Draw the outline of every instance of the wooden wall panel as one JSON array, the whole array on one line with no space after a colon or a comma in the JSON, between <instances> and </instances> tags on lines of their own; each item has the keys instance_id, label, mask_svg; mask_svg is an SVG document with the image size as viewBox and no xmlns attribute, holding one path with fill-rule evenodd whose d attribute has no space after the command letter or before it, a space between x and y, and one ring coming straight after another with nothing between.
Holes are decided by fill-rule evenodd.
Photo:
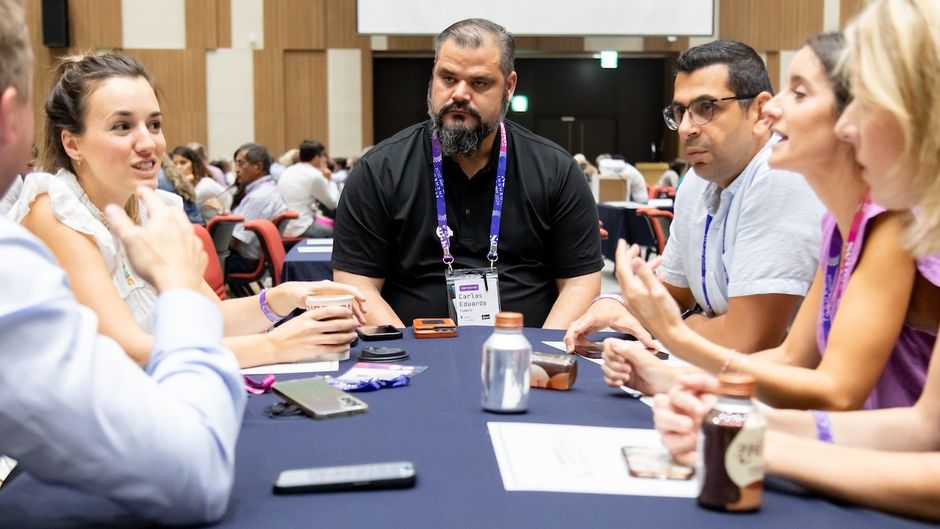
<instances>
[{"instance_id":1,"label":"wooden wall panel","mask_svg":"<svg viewBox=\"0 0 940 529\"><path fill-rule=\"evenodd\" d=\"M547 52L584 52L584 37L544 37L522 36L514 36L517 51L521 50Z\"/></svg>"},{"instance_id":2,"label":"wooden wall panel","mask_svg":"<svg viewBox=\"0 0 940 529\"><path fill-rule=\"evenodd\" d=\"M427 36L389 36L387 39L387 47L388 51L433 51L434 42L433 37Z\"/></svg>"},{"instance_id":3,"label":"wooden wall panel","mask_svg":"<svg viewBox=\"0 0 940 529\"><path fill-rule=\"evenodd\" d=\"M212 49L220 47L218 41L219 14L217 0L185 0L186 48L191 49Z\"/></svg>"},{"instance_id":4,"label":"wooden wall panel","mask_svg":"<svg viewBox=\"0 0 940 529\"><path fill-rule=\"evenodd\" d=\"M254 134L255 142L266 146L272 154L283 152L285 143L284 134L284 118L285 114L284 95L284 54L281 50L271 49L253 51L255 129Z\"/></svg>"},{"instance_id":5,"label":"wooden wall panel","mask_svg":"<svg viewBox=\"0 0 940 529\"><path fill-rule=\"evenodd\" d=\"M232 48L232 15L231 0L217 0L217 43L219 48Z\"/></svg>"},{"instance_id":6,"label":"wooden wall panel","mask_svg":"<svg viewBox=\"0 0 940 529\"><path fill-rule=\"evenodd\" d=\"M302 139L316 139L329 146L328 130L327 57L324 51L285 51L283 64L285 83L283 87L284 97L284 137L286 144L279 150L278 154L289 148L296 147Z\"/></svg>"},{"instance_id":7,"label":"wooden wall panel","mask_svg":"<svg viewBox=\"0 0 940 529\"><path fill-rule=\"evenodd\" d=\"M720 6L719 23L720 38L738 40L748 44L758 51L777 50L793 50L801 47L806 38L822 32L824 0L721 0Z\"/></svg>"},{"instance_id":8,"label":"wooden wall panel","mask_svg":"<svg viewBox=\"0 0 940 529\"><path fill-rule=\"evenodd\" d=\"M34 108L35 128L35 140L38 144L42 140L43 109L53 77L53 71L58 57L68 51L64 49L52 49L42 46L42 29L41 0L29 0L24 3L26 24L30 34L30 39L34 55L33 72L33 83L31 95L31 102Z\"/></svg>"},{"instance_id":9,"label":"wooden wall panel","mask_svg":"<svg viewBox=\"0 0 940 529\"><path fill-rule=\"evenodd\" d=\"M538 50L546 52L584 52L584 37L537 37L538 43Z\"/></svg>"},{"instance_id":10,"label":"wooden wall panel","mask_svg":"<svg viewBox=\"0 0 940 529\"><path fill-rule=\"evenodd\" d=\"M372 55L371 50L365 49L362 52L361 64L362 94L362 142L363 146L374 145L374 128L373 115L374 111L373 90L373 78Z\"/></svg>"},{"instance_id":11,"label":"wooden wall panel","mask_svg":"<svg viewBox=\"0 0 940 529\"><path fill-rule=\"evenodd\" d=\"M357 31L357 21L356 0L325 0L327 48L351 48L370 49L370 38L366 36L358 36Z\"/></svg>"},{"instance_id":12,"label":"wooden wall panel","mask_svg":"<svg viewBox=\"0 0 940 529\"><path fill-rule=\"evenodd\" d=\"M781 91L781 61L780 52L776 51L768 51L766 54L766 64L771 84L774 89L774 93Z\"/></svg>"},{"instance_id":13,"label":"wooden wall panel","mask_svg":"<svg viewBox=\"0 0 940 529\"><path fill-rule=\"evenodd\" d=\"M71 47L80 49L89 48L119 48L123 47L122 4L121 0L70 0L68 4L70 40Z\"/></svg>"},{"instance_id":14,"label":"wooden wall panel","mask_svg":"<svg viewBox=\"0 0 940 529\"><path fill-rule=\"evenodd\" d=\"M326 31L325 0L264 0L264 30L265 48L304 50L322 50L326 48Z\"/></svg>"},{"instance_id":15,"label":"wooden wall panel","mask_svg":"<svg viewBox=\"0 0 940 529\"><path fill-rule=\"evenodd\" d=\"M868 2L867 0L840 0L840 28L844 29L847 24L850 20L864 9Z\"/></svg>"},{"instance_id":16,"label":"wooden wall panel","mask_svg":"<svg viewBox=\"0 0 940 529\"><path fill-rule=\"evenodd\" d=\"M689 37L677 37L672 43L665 37L644 37L644 50L651 52L660 52L664 51L675 52L682 52L689 48Z\"/></svg>"},{"instance_id":17,"label":"wooden wall panel","mask_svg":"<svg viewBox=\"0 0 940 529\"><path fill-rule=\"evenodd\" d=\"M177 145L192 141L196 141L203 144L207 143L206 62L204 50L153 50L127 49L125 53L141 61L154 77L161 97L161 110L164 116L164 132L169 150Z\"/></svg>"}]
</instances>

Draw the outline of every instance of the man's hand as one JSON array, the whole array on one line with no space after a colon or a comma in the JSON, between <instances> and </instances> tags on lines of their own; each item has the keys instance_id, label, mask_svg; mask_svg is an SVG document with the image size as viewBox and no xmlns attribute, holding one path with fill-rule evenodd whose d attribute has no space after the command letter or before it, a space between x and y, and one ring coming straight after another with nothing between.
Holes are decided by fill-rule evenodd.
<instances>
[{"instance_id":1,"label":"man's hand","mask_svg":"<svg viewBox=\"0 0 940 529\"><path fill-rule=\"evenodd\" d=\"M191 224L182 210L169 207L162 202L151 189L140 186L135 192L148 210L149 222L144 226L136 226L120 206L109 204L105 209L106 218L124 244L133 267L141 277L153 285L161 292L174 288L184 288L199 290L203 282L203 275L208 259L201 241L196 237Z\"/></svg>"},{"instance_id":2,"label":"man's hand","mask_svg":"<svg viewBox=\"0 0 940 529\"><path fill-rule=\"evenodd\" d=\"M647 347L655 349L658 347L649 333L627 310L621 303L614 299L602 298L592 304L585 313L570 325L564 338L567 351L572 352L576 345L588 343L587 336L604 328L610 327L617 331L631 334Z\"/></svg>"},{"instance_id":3,"label":"man's hand","mask_svg":"<svg viewBox=\"0 0 940 529\"><path fill-rule=\"evenodd\" d=\"M714 405L717 399L718 383L714 377L703 373L681 374L677 379L677 384L666 394L656 394L654 402L654 422L656 430L660 432L663 444L674 458L682 464L695 465L697 458L697 442L702 419Z\"/></svg>"},{"instance_id":4,"label":"man's hand","mask_svg":"<svg viewBox=\"0 0 940 529\"><path fill-rule=\"evenodd\" d=\"M674 385L678 371L662 361L639 343L635 342L609 338L604 341L603 359L604 363L602 367L605 383L614 387L626 386L634 389L646 395L651 395L667 391Z\"/></svg>"}]
</instances>

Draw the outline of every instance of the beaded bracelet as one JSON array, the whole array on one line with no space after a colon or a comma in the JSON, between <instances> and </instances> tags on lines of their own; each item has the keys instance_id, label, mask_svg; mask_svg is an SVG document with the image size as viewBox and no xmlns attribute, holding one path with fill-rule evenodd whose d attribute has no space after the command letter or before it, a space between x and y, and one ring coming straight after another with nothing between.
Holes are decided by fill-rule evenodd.
<instances>
[{"instance_id":1,"label":"beaded bracelet","mask_svg":"<svg viewBox=\"0 0 940 529\"><path fill-rule=\"evenodd\" d=\"M810 412L815 422L817 433L817 437L820 441L831 444L834 442L831 430L831 424L829 415L827 412L819 410L811 410Z\"/></svg>"},{"instance_id":2,"label":"beaded bracelet","mask_svg":"<svg viewBox=\"0 0 940 529\"><path fill-rule=\"evenodd\" d=\"M267 290L266 288L261 291L259 298L259 305L262 312L268 320L275 323L280 321L283 318L270 309L267 303Z\"/></svg>"}]
</instances>

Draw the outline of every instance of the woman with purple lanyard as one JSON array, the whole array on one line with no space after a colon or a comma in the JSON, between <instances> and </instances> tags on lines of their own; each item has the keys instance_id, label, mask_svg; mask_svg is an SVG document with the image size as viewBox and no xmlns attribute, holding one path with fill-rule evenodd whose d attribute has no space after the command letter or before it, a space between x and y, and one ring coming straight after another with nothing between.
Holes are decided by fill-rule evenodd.
<instances>
[{"instance_id":1,"label":"woman with purple lanyard","mask_svg":"<svg viewBox=\"0 0 940 529\"><path fill-rule=\"evenodd\" d=\"M940 249L940 129L940 93L936 89L935 77L940 68L940 3L936 0L879 0L871 3L846 29L846 53L843 62L850 77L854 99L835 126L839 137L853 146L873 201L895 211L913 209L915 218L907 230L907 242L918 255L928 255ZM940 361L932 361L921 396L913 406L838 413L771 410L767 414L770 427L763 443L765 470L839 499L910 516L940 521ZM653 419L666 447L679 461L695 461L699 422L716 399L717 382L706 374L680 376L678 385L656 399ZM935 282L940 274L935 257L918 261L921 273ZM929 316L929 311L912 302L914 312ZM924 326L932 319L927 317L917 323ZM889 285L894 277L886 276L883 284Z\"/></svg>"}]
</instances>

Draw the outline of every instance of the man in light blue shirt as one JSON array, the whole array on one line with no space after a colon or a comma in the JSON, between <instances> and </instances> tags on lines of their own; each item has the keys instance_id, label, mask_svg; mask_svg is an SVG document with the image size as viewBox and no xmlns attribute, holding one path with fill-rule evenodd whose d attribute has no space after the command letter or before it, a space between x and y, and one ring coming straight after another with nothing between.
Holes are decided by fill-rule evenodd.
<instances>
[{"instance_id":1,"label":"man in light blue shirt","mask_svg":"<svg viewBox=\"0 0 940 529\"><path fill-rule=\"evenodd\" d=\"M276 184L270 174L271 158L267 150L261 145L250 143L240 146L235 154L236 176L237 189L232 206L232 214L244 217L246 221L261 219L269 220L289 209L281 195ZM261 242L254 232L245 228L243 223L239 223L233 231L232 247L233 252L226 260L226 273L240 273L249 272L255 269L262 254Z\"/></svg>"},{"instance_id":2,"label":"man in light blue shirt","mask_svg":"<svg viewBox=\"0 0 940 529\"><path fill-rule=\"evenodd\" d=\"M18 461L19 468L41 480L106 496L141 518L162 523L190 524L217 520L225 513L233 481L235 444L246 399L234 355L221 347L222 317L218 307L198 292L206 257L183 213L164 206L148 188L138 191L151 215L147 226L135 226L117 205L107 206L107 218L124 242L135 269L162 293L157 301L153 352L145 370L135 364L113 340L97 334L97 319L92 311L78 304L50 251L36 237L6 218L0 218L0 378L0 452ZM0 196L5 192L30 153L33 136L33 112L29 96L32 59L20 1L0 0Z\"/></svg>"},{"instance_id":3,"label":"man in light blue shirt","mask_svg":"<svg viewBox=\"0 0 940 529\"><path fill-rule=\"evenodd\" d=\"M677 195L671 232L658 273L666 289L687 314L686 324L699 334L719 344L745 353L776 347L783 341L789 324L816 275L823 207L801 175L771 168L767 163L775 139L761 113L762 106L772 98L772 89L764 63L753 49L737 41L719 40L689 49L678 58L673 101L663 112L668 127L678 131L685 157L692 165ZM617 299L597 299L583 316L572 324L564 340L570 350L590 333L608 326L630 333L649 343L650 335Z\"/></svg>"}]
</instances>

